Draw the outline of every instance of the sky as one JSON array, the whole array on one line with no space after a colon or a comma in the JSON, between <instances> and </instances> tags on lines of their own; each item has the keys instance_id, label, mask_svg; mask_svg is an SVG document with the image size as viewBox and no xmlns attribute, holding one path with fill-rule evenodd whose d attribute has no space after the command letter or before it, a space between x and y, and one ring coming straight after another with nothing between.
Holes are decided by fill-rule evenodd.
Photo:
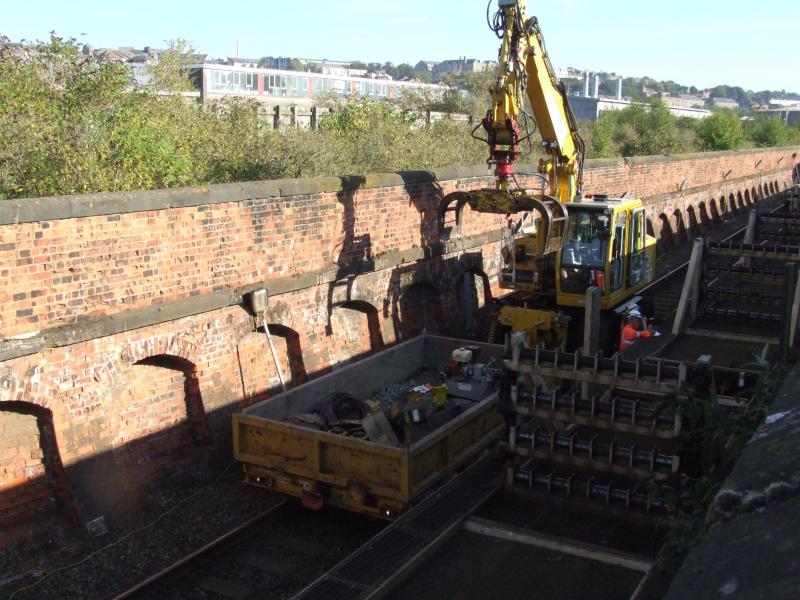
<instances>
[{"instance_id":1,"label":"sky","mask_svg":"<svg viewBox=\"0 0 800 600\"><path fill-rule=\"evenodd\" d=\"M197 50L215 58L276 56L416 64L420 60L443 60L461 57L496 59L499 42L486 24L486 0L232 0L210 3L194 0L140 0L136 2L112 2L96 0L0 0L0 33L13 41L47 39L50 31L101 47L164 47L167 40L186 39ZM527 0L527 13L538 16L554 66L614 72L628 76L645 76L705 88L725 83L759 91L765 89L800 92L800 71L797 67L797 36L800 31L800 6L796 0L773 0L764 3L747 0L620 0L612 2L593 0Z\"/></svg>"}]
</instances>

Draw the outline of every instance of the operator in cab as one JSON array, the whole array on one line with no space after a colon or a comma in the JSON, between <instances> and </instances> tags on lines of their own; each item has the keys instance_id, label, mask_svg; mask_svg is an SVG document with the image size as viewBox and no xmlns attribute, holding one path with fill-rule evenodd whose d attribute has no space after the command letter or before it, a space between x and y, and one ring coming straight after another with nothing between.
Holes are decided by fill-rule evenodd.
<instances>
[{"instance_id":1,"label":"operator in cab","mask_svg":"<svg viewBox=\"0 0 800 600\"><path fill-rule=\"evenodd\" d=\"M646 325L642 314L638 308L635 308L628 313L627 323L623 329L619 349L622 351L626 350L636 343L641 338L649 338L660 334L652 331L652 326Z\"/></svg>"}]
</instances>

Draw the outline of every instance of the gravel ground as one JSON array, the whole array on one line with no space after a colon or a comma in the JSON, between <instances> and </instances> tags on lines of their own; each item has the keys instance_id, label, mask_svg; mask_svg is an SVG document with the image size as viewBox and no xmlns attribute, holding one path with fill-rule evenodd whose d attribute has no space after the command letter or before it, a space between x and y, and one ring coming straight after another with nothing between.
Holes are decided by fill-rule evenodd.
<instances>
[{"instance_id":1,"label":"gravel ground","mask_svg":"<svg viewBox=\"0 0 800 600\"><path fill-rule=\"evenodd\" d=\"M147 506L135 514L131 514L105 536L90 539L78 529L55 517L45 520L31 539L24 539L4 548L0 560L0 581L38 571L44 574L44 578L25 577L6 585L5 594L15 600L47 598L78 598L82 599L111 598L164 567L281 501L282 497L264 490L244 485L238 465L232 464L222 470L200 469L183 473L181 478L162 482L147 496ZM4 593L0 588L0 599Z\"/></svg>"}]
</instances>

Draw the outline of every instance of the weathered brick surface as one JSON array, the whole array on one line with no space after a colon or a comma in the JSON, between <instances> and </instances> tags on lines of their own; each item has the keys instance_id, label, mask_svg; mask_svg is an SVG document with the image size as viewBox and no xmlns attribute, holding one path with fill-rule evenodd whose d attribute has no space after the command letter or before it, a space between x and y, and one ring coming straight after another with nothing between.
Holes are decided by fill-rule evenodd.
<instances>
[{"instance_id":1,"label":"weathered brick surface","mask_svg":"<svg viewBox=\"0 0 800 600\"><path fill-rule=\"evenodd\" d=\"M37 512L48 508L50 492L43 458L44 458L36 416L11 412L0 412L0 523L8 521L21 510Z\"/></svg>"},{"instance_id":2,"label":"weathered brick surface","mask_svg":"<svg viewBox=\"0 0 800 600\"><path fill-rule=\"evenodd\" d=\"M271 289L268 318L282 372L292 384L426 329L452 334L479 329L479 308L497 289L499 245L486 236L506 224L503 217L465 212L461 234L468 245L456 241L441 254L438 206L447 193L485 186L489 179L459 170L458 178L430 183L418 175L368 176L357 190L350 183L337 191L336 180L292 181L138 193L134 197L151 209L138 211L133 200L115 214L102 214L103 197L67 199L90 216L63 218L41 214L37 220L0 225L0 349L15 336L26 336L44 348L16 354L0 363L0 416L4 401L50 410L55 442L41 450L67 469L61 497L75 499L84 517L105 511L103 498L127 494L162 471L179 467L213 448L224 455L230 451L230 412L279 390L277 374L262 326L242 307L223 298L242 296L238 290L265 285ZM790 183L797 149L771 149L755 151L589 162L585 190L645 197L654 233L679 237L682 228L707 225ZM223 294L220 306L174 318L158 319L181 302ZM56 328L68 323L84 336L54 343ZM113 318L117 333L96 335ZM0 490L0 501L8 503L15 492ZM263 189L275 189L274 196L252 197ZM127 317L150 307L147 319ZM16 474L5 473L3 481L16 481ZM33 451L36 443L32 437L24 444ZM23 216L24 200L15 213Z\"/></svg>"}]
</instances>

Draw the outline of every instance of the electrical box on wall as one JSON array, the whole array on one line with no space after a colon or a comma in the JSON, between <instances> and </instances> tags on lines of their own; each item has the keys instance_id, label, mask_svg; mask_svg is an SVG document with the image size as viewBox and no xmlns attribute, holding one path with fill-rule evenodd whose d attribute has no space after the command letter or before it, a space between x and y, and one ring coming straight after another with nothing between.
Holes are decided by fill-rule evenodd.
<instances>
[{"instance_id":1,"label":"electrical box on wall","mask_svg":"<svg viewBox=\"0 0 800 600\"><path fill-rule=\"evenodd\" d=\"M267 310L268 293L266 289L264 288L251 292L248 296L250 307L253 313L258 314Z\"/></svg>"}]
</instances>

